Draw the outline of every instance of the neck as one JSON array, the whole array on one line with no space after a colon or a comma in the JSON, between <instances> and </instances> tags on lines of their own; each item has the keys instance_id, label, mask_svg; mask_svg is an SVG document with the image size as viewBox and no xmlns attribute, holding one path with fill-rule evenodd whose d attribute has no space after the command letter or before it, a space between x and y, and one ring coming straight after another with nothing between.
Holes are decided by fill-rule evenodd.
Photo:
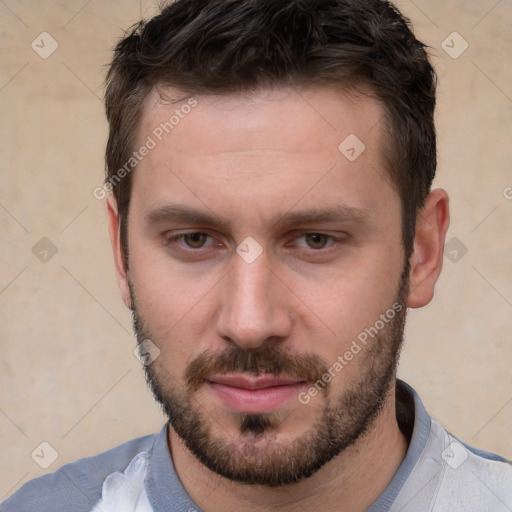
<instances>
[{"instance_id":1,"label":"neck","mask_svg":"<svg viewBox=\"0 0 512 512\"><path fill-rule=\"evenodd\" d=\"M281 512L296 511L300 506L309 512L354 512L366 510L384 491L389 484L405 456L407 449L407 443L398 426L395 410L395 391L394 386L387 402L372 428L367 434L324 466L312 476L298 483L276 488L268 488L237 483L215 474L199 462L196 458L184 445L173 430L169 428L169 446L177 473L185 489L197 505L206 512L221 510L228 512L252 511L256 512L277 509Z\"/></svg>"}]
</instances>

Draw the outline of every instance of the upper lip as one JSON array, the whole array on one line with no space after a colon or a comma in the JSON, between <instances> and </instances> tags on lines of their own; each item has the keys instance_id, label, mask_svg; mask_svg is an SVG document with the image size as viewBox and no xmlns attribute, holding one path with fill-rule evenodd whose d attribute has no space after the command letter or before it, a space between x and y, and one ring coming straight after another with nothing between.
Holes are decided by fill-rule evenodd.
<instances>
[{"instance_id":1,"label":"upper lip","mask_svg":"<svg viewBox=\"0 0 512 512\"><path fill-rule=\"evenodd\" d=\"M278 377L271 375L260 375L256 376L244 375L229 374L225 375L217 375L207 379L210 382L235 387L250 390L257 390L277 386L282 386L296 384L306 381L302 379L282 376Z\"/></svg>"}]
</instances>

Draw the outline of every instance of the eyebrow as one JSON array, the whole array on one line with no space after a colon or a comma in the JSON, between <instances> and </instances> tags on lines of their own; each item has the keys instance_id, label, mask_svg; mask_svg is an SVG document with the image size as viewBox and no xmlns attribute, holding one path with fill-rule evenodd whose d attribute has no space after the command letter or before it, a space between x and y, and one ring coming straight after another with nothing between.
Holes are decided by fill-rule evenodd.
<instances>
[{"instance_id":1,"label":"eyebrow","mask_svg":"<svg viewBox=\"0 0 512 512\"><path fill-rule=\"evenodd\" d=\"M370 221L370 215L366 210L344 205L334 205L336 206L323 208L314 207L299 211L290 211L276 217L272 223L272 227L280 226L286 228L300 225L304 225L318 223L333 223L337 222L364 223ZM146 221L150 224L159 224L177 222L193 225L198 225L214 227L229 227L232 221L221 217L210 211L202 211L185 205L169 204L150 211L145 215Z\"/></svg>"}]
</instances>

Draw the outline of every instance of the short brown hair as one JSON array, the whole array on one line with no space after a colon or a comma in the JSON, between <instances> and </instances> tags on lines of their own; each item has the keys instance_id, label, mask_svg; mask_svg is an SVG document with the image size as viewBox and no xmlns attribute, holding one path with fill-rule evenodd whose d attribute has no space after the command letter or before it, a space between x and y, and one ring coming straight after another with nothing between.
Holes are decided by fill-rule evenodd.
<instances>
[{"instance_id":1,"label":"short brown hair","mask_svg":"<svg viewBox=\"0 0 512 512\"><path fill-rule=\"evenodd\" d=\"M112 181L116 174L129 160L133 152L139 127L143 100L155 85L174 86L190 94L226 94L247 91L260 87L331 85L335 87L365 86L385 106L387 138L386 158L390 181L400 194L402 210L402 240L408 257L413 247L417 210L423 206L436 171L436 139L434 121L436 74L428 59L424 44L417 40L410 28L410 24L390 2L377 0L177 0L162 9L161 13L150 20L137 23L116 46L114 58L108 72L105 99L109 130L106 152L106 182L110 183L119 208L123 246L127 255L127 218L130 200L131 174L127 172L122 180Z\"/></svg>"}]
</instances>

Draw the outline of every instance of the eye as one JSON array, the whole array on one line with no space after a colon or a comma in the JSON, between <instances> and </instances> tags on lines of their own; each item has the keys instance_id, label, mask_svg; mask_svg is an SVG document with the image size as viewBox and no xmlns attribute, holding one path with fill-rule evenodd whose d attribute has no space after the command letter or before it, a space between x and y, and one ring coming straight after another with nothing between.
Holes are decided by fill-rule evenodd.
<instances>
[{"instance_id":1,"label":"eye","mask_svg":"<svg viewBox=\"0 0 512 512\"><path fill-rule=\"evenodd\" d=\"M297 243L296 245L300 247L318 250L327 248L331 246L334 242L333 238L332 236L320 233L309 233L298 236L295 240L296 242L303 239L305 243Z\"/></svg>"},{"instance_id":2,"label":"eye","mask_svg":"<svg viewBox=\"0 0 512 512\"><path fill-rule=\"evenodd\" d=\"M213 240L211 236L206 233L200 232L191 232L187 233L182 233L168 236L166 239L166 244L170 246L178 246L183 249L200 249L212 244L207 244L209 239Z\"/></svg>"},{"instance_id":3,"label":"eye","mask_svg":"<svg viewBox=\"0 0 512 512\"><path fill-rule=\"evenodd\" d=\"M192 233L181 235L184 242L188 247L196 249L204 246L208 237L208 235L204 233Z\"/></svg>"}]
</instances>

